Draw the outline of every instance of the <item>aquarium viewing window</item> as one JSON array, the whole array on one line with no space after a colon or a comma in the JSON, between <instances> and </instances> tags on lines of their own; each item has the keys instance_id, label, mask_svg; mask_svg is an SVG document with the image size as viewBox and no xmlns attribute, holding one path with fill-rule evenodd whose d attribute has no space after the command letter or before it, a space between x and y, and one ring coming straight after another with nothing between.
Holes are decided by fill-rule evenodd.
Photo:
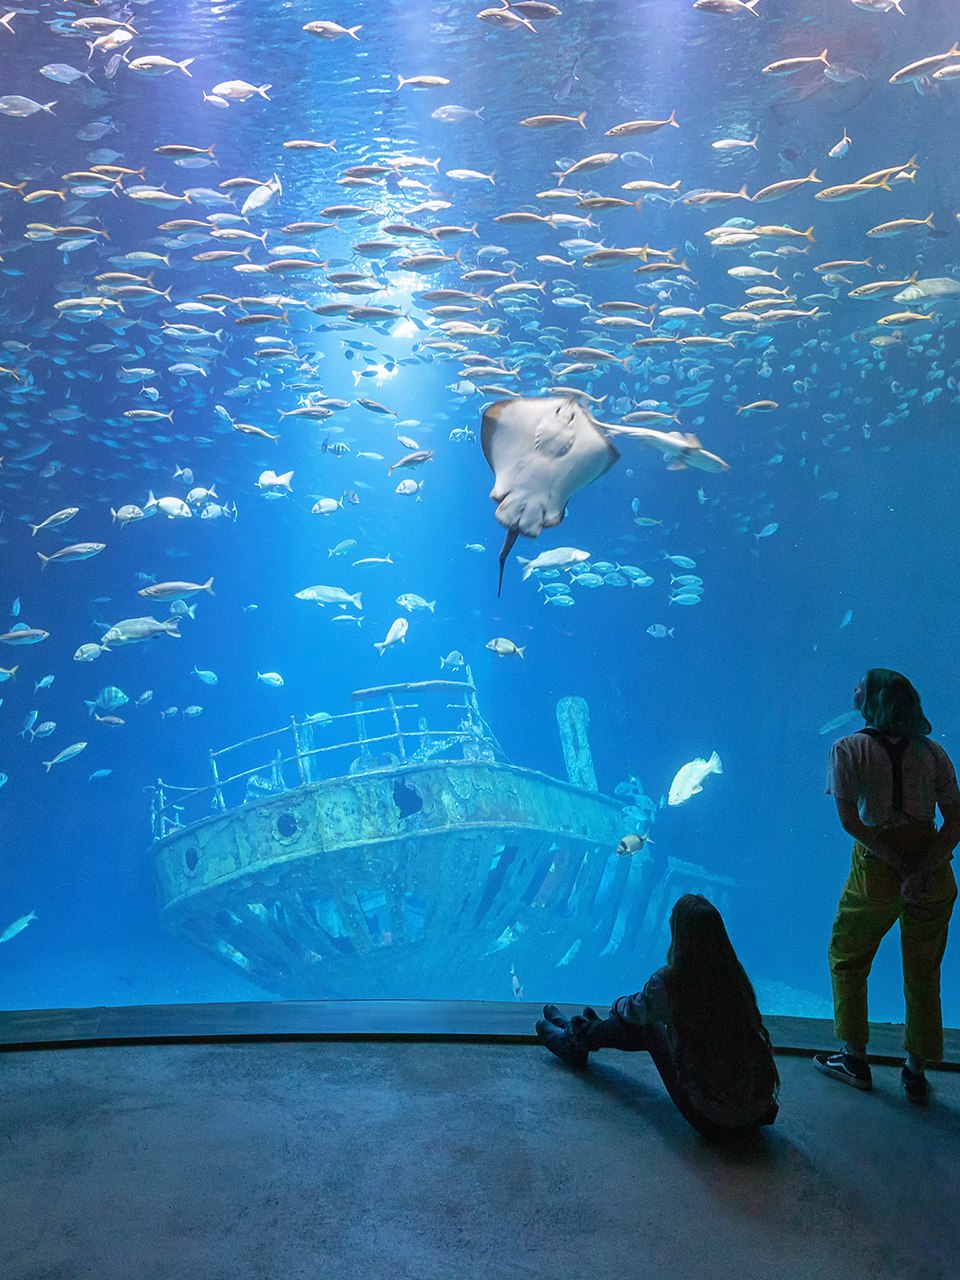
<instances>
[{"instance_id":1,"label":"aquarium viewing window","mask_svg":"<svg viewBox=\"0 0 960 1280\"><path fill-rule=\"evenodd\" d=\"M853 691L871 667L902 670L921 692L933 740L950 755L960 746L952 619L960 257L949 135L960 73L950 4L902 14L894 0L816 1L793 14L729 0L460 5L358 1L337 8L207 1L43 3L0 18L0 1006L9 1009L315 999L612 1001L664 962L672 902L693 891L720 907L765 1013L832 1016L827 944L852 845L825 790L831 744L864 726ZM872 1017L903 1017L896 929L881 945L871 985ZM960 1019L960 994L944 983L946 1021Z\"/></svg>"}]
</instances>

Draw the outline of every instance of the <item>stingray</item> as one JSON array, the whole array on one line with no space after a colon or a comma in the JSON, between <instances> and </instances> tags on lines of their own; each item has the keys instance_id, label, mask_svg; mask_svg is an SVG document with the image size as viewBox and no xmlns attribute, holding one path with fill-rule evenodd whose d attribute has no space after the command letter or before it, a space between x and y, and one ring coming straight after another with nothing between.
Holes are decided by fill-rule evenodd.
<instances>
[{"instance_id":1,"label":"stingray","mask_svg":"<svg viewBox=\"0 0 960 1280\"><path fill-rule=\"evenodd\" d=\"M565 515L567 502L574 494L610 469L621 456L589 413L575 400L568 397L516 398L498 401L486 409L482 417L481 441L484 454L495 476L490 496L498 505L495 516L507 529L499 560L498 597L501 591L505 564L519 535L535 539L544 528L560 525Z\"/></svg>"}]
</instances>

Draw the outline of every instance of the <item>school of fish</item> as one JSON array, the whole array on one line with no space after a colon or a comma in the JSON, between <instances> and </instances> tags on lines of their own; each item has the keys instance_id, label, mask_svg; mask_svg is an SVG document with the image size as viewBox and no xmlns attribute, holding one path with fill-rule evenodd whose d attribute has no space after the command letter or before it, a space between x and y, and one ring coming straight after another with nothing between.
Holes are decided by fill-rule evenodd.
<instances>
[{"instance_id":1,"label":"school of fish","mask_svg":"<svg viewBox=\"0 0 960 1280\"><path fill-rule=\"evenodd\" d=\"M289 536L326 539L316 578L291 594L386 670L392 650L418 643L436 663L428 631L446 602L427 599L395 530L429 512L438 491L487 491L477 438L484 405L517 397L572 397L623 438L623 461L640 495L606 512L602 544L591 526L589 547L532 544L510 586L565 610L607 586L631 596L628 625L666 642L682 634L683 611L704 601L703 568L656 515L658 490L685 484L694 511L719 519L728 468L803 468L815 503L836 501L829 464L857 436L890 450L889 430L921 403L960 400L951 348L960 271L949 263L948 217L925 191L927 139L910 154L841 128L829 149L788 158L725 118L718 84L715 135L699 138L700 166L678 174L670 144L687 126L675 102L649 103L641 85L618 117L586 81L574 49L560 66L544 65L570 15L544 0L433 10L432 39L411 47L376 41L374 7L342 6L332 17L278 8L269 21L276 48L339 97L338 133L296 130L303 85L248 76L275 53L231 43L228 72L199 35L172 34L155 5L71 0L0 17L0 538L6 618L0 625L0 692L17 706L0 731L45 743L35 769L60 770L87 750L101 780L133 716L201 718L202 704L162 708L151 692L151 651L174 640L198 688L219 683L189 639L196 610L218 610L223 571L210 572L205 552L255 517L269 558ZM839 93L867 78L799 24L765 23L771 0L694 0L706 47L737 29L757 44L757 83ZM873 73L875 92L945 99L960 85L960 46L947 41ZM510 54L542 109L494 127L495 76L485 102L441 39L451 32L477 65ZM728 517L759 553L789 522L766 493ZM910 17L896 0L849 0L857 22L900 25L889 48L913 49ZM72 660L101 672L84 707L57 705L56 672ZM114 651L141 644L142 692L133 699L110 678ZM471 573L473 557L497 539L490 520L443 550ZM536 636L492 636L489 661L533 659ZM825 355L841 361L843 382L825 391L830 412L808 413ZM247 172L237 137L245 128L268 140L273 161ZM231 568L255 611L268 592L261 569L239 560ZM249 682L283 688L267 645L249 653ZM670 804L683 802L718 765L715 754L673 785ZM417 379L443 380L443 409L415 412ZM521 147L525 159L506 189L498 163ZM228 20L237 3L202 6L206 18ZM575 496L563 541L577 539ZM364 613L374 575L377 606ZM827 206L850 202L842 221ZM132 544L144 569L129 571ZM51 169L46 154L71 156Z\"/></svg>"}]
</instances>

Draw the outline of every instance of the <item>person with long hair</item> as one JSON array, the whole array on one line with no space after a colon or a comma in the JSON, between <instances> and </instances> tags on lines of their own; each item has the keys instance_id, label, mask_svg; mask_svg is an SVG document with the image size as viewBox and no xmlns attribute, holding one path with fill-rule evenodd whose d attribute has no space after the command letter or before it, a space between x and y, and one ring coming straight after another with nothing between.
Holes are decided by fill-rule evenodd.
<instances>
[{"instance_id":1,"label":"person with long hair","mask_svg":"<svg viewBox=\"0 0 960 1280\"><path fill-rule=\"evenodd\" d=\"M735 953L719 911L706 897L686 893L675 902L670 919L671 940L666 965L654 973L641 992L619 998L603 1020L591 1006L568 1021L553 1004L544 1007L544 1018L536 1023L537 1035L547 1048L575 1069L585 1069L590 1052L604 1048L649 1052L674 1103L688 1122L706 1137L721 1140L750 1132L774 1122L778 1109L779 1076L752 985Z\"/></svg>"},{"instance_id":2,"label":"person with long hair","mask_svg":"<svg viewBox=\"0 0 960 1280\"><path fill-rule=\"evenodd\" d=\"M863 715L866 727L836 742L831 749L827 792L834 796L841 825L854 839L851 870L841 895L829 945L836 1034L844 1044L839 1052L814 1055L816 1067L828 1075L865 1091L873 1088L868 1056L867 980L881 939L899 919L904 988L906 1061L900 1079L910 1101L925 1102L929 1091L924 1066L944 1056L939 975L958 886L949 862L960 839L960 793L953 764L943 748L928 737L932 729L915 688L904 675L886 668L869 669L854 691L853 707ZM935 821L938 806L944 821L938 831Z\"/></svg>"}]
</instances>

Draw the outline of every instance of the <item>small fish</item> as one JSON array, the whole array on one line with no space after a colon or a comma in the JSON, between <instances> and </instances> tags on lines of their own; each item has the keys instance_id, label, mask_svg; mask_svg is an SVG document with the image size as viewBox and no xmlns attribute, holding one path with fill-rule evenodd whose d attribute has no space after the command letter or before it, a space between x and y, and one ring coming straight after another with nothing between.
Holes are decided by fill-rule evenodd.
<instances>
[{"instance_id":1,"label":"small fish","mask_svg":"<svg viewBox=\"0 0 960 1280\"><path fill-rule=\"evenodd\" d=\"M82 752L89 745L85 742L77 742L65 748L51 760L43 762L48 774L54 765L70 760Z\"/></svg>"},{"instance_id":2,"label":"small fish","mask_svg":"<svg viewBox=\"0 0 960 1280\"><path fill-rule=\"evenodd\" d=\"M848 723L852 720L860 716L860 712L853 710L843 713L833 718L820 727L819 732L822 735L835 731Z\"/></svg>"},{"instance_id":3,"label":"small fish","mask_svg":"<svg viewBox=\"0 0 960 1280\"><path fill-rule=\"evenodd\" d=\"M672 806L678 806L702 790L702 782L709 773L721 774L723 770L718 754L715 750L707 760L697 758L684 765L679 769L670 786L667 803Z\"/></svg>"},{"instance_id":4,"label":"small fish","mask_svg":"<svg viewBox=\"0 0 960 1280\"><path fill-rule=\"evenodd\" d=\"M378 654L382 657L387 648L399 643L404 643L409 624L406 618L401 617L395 620L391 625L384 641L374 643L374 647L378 650Z\"/></svg>"},{"instance_id":5,"label":"small fish","mask_svg":"<svg viewBox=\"0 0 960 1280\"><path fill-rule=\"evenodd\" d=\"M828 155L831 158L842 158L847 152L851 144L851 139L844 128L842 138L829 150Z\"/></svg>"},{"instance_id":6,"label":"small fish","mask_svg":"<svg viewBox=\"0 0 960 1280\"><path fill-rule=\"evenodd\" d=\"M696 567L696 562L689 557L682 555L671 555L665 552L661 552L661 557L670 561L678 567L686 569L692 569Z\"/></svg>"},{"instance_id":7,"label":"small fish","mask_svg":"<svg viewBox=\"0 0 960 1280\"><path fill-rule=\"evenodd\" d=\"M503 637L495 637L486 643L485 648L495 653L501 658L515 656L523 659L526 646L519 647L512 641Z\"/></svg>"},{"instance_id":8,"label":"small fish","mask_svg":"<svg viewBox=\"0 0 960 1280\"><path fill-rule=\"evenodd\" d=\"M339 542L333 547L328 549L328 557L339 556L343 555L355 548L357 544L356 540L352 539L344 539Z\"/></svg>"},{"instance_id":9,"label":"small fish","mask_svg":"<svg viewBox=\"0 0 960 1280\"><path fill-rule=\"evenodd\" d=\"M284 686L284 682L283 677L278 673L274 672L260 673L258 670L256 679L270 687L279 688Z\"/></svg>"},{"instance_id":10,"label":"small fish","mask_svg":"<svg viewBox=\"0 0 960 1280\"><path fill-rule=\"evenodd\" d=\"M511 982L513 993L517 1000L524 1000L523 988L512 963L510 967Z\"/></svg>"},{"instance_id":11,"label":"small fish","mask_svg":"<svg viewBox=\"0 0 960 1280\"><path fill-rule=\"evenodd\" d=\"M34 920L38 918L35 911L31 911L28 915L20 917L4 929L0 936L0 944L9 941L21 932Z\"/></svg>"},{"instance_id":12,"label":"small fish","mask_svg":"<svg viewBox=\"0 0 960 1280\"><path fill-rule=\"evenodd\" d=\"M396 598L396 603L409 612L424 611L435 612L436 601L428 601L424 598L414 593L404 593Z\"/></svg>"},{"instance_id":13,"label":"small fish","mask_svg":"<svg viewBox=\"0 0 960 1280\"><path fill-rule=\"evenodd\" d=\"M642 850L646 843L653 843L652 839L645 834L639 834L634 833L624 836L620 841L616 850L617 854L623 856L629 856Z\"/></svg>"}]
</instances>

